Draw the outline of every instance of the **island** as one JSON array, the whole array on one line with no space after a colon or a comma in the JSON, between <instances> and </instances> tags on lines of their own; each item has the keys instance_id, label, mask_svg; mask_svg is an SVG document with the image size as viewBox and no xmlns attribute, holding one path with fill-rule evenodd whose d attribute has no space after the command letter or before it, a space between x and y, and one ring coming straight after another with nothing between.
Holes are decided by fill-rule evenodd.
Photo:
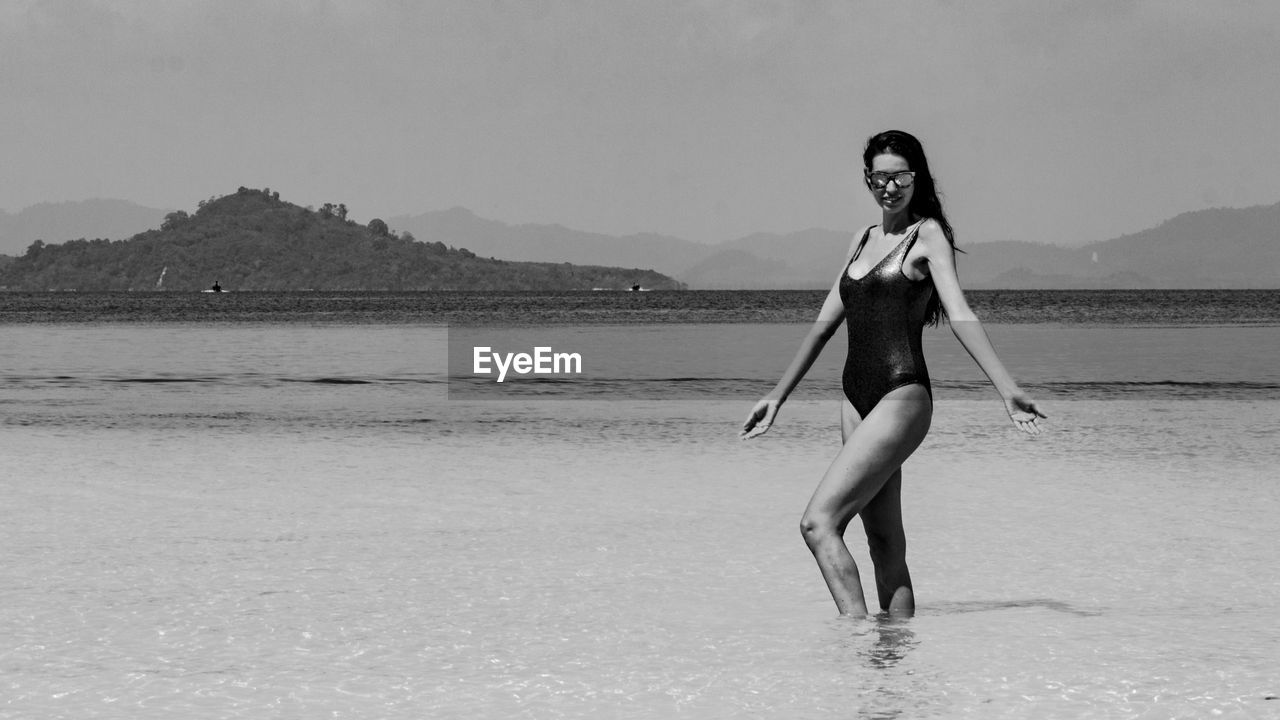
<instances>
[{"instance_id":1,"label":"island","mask_svg":"<svg viewBox=\"0 0 1280 720\"><path fill-rule=\"evenodd\" d=\"M417 239L407 232L396 233L380 218L361 224L349 219L345 204L326 203L317 209L280 200L278 192L241 187L234 193L201 201L194 212L176 211L166 216L161 227L123 240L81 239L58 243L33 242L23 255L0 262L0 288L23 291L204 291L216 283L224 291L351 290L415 291L420 290L588 290L601 288L625 291L639 285L646 289L679 290L685 285L654 270L545 262L522 262L480 257L464 247L453 247L448 237Z\"/></svg>"}]
</instances>

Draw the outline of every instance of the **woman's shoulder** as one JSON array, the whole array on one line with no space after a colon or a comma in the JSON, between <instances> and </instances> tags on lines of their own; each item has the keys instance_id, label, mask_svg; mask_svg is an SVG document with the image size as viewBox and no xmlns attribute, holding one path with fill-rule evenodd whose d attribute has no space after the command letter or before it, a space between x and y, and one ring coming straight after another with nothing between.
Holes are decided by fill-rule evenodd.
<instances>
[{"instance_id":1,"label":"woman's shoulder","mask_svg":"<svg viewBox=\"0 0 1280 720\"><path fill-rule=\"evenodd\" d=\"M950 251L952 244L942 226L936 219L926 218L920 223L917 233L917 244L921 245L927 250L939 250L946 249Z\"/></svg>"}]
</instances>

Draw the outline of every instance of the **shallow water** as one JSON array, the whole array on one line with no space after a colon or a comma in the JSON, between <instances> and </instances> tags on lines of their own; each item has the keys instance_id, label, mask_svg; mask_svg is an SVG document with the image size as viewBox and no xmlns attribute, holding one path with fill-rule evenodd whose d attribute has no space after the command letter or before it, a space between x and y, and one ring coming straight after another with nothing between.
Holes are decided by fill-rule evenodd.
<instances>
[{"instance_id":1,"label":"shallow water","mask_svg":"<svg viewBox=\"0 0 1280 720\"><path fill-rule=\"evenodd\" d=\"M1274 561L1280 535L1270 517L1278 493L1262 457L1202 453L1162 464L1113 446L1064 462L1081 443L1065 432L1028 440L993 426L981 443L964 439L964 428L998 423L987 403L959 400L939 414L937 431L905 469L904 504L921 611L911 620L840 621L796 531L797 516L835 446L829 403L795 403L772 435L744 445L722 427L734 403L652 403L622 411L596 437L556 439L545 424L599 419L599 402L478 409L486 419L451 433L369 432L336 439L293 432L250 434L158 430L13 430L6 454L3 608L6 707L25 716L132 717L255 717L263 715L553 717L792 717L831 712L848 717L1036 717L1255 716L1275 688ZM1191 422L1237 418L1235 403L1154 403L1076 401L1061 405L1062 423L1108 423L1112 432L1155 436ZM1248 407L1250 417L1278 423L1280 404ZM500 445L486 422L503 426ZM1242 428L1219 425L1222 437Z\"/></svg>"},{"instance_id":2,"label":"shallow water","mask_svg":"<svg viewBox=\"0 0 1280 720\"><path fill-rule=\"evenodd\" d=\"M801 509L837 447L837 405L823 389L839 358L825 358L809 395L791 401L768 436L743 444L735 433L769 367L722 379L728 395L656 400L623 391L609 403L517 397L497 400L447 400L444 329L404 326L72 324L4 327L0 504L0 638L0 713L21 717L871 717L1260 717L1280 710L1276 677L1277 505L1273 445L1280 428L1280 400L1252 387L1276 330L1256 327L1177 329L1081 328L1071 337L1038 325L990 328L1007 361L1041 390L1050 432L1031 439L1012 430L994 393L973 383L962 352L943 334L930 352L938 405L930 437L904 468L904 510L920 612L911 620L840 620L796 529ZM719 345L767 346L795 328L707 326L694 333ZM871 568L855 531L849 539L867 580Z\"/></svg>"}]
</instances>

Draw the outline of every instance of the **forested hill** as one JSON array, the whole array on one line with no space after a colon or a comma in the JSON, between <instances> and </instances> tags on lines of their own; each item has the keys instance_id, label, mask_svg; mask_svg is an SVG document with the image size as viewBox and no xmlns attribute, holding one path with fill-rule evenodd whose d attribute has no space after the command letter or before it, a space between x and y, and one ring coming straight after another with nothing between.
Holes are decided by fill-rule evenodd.
<instances>
[{"instance_id":1,"label":"forested hill","mask_svg":"<svg viewBox=\"0 0 1280 720\"><path fill-rule=\"evenodd\" d=\"M680 283L655 271L559 263L515 262L479 257L467 249L448 246L448 238L415 239L407 233L394 234L380 218L363 225L347 220L346 206L327 204L317 211L279 200L279 193L241 187L236 193L201 202L193 215L180 210L166 216L161 229L143 232L125 240L75 240L58 244L31 243L24 255L0 264L0 288L11 290L200 290L218 282L225 290L453 290L624 289L636 285L657 289L681 288Z\"/></svg>"}]
</instances>

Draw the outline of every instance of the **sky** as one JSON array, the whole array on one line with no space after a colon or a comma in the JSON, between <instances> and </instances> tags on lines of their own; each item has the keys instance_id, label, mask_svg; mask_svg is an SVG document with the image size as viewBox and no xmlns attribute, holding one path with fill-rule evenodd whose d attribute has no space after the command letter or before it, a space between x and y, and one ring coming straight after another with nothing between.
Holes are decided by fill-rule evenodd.
<instances>
[{"instance_id":1,"label":"sky","mask_svg":"<svg viewBox=\"0 0 1280 720\"><path fill-rule=\"evenodd\" d=\"M905 129L922 139L960 244L1009 239L1074 246L1144 230L1184 211L1280 203L1280 3L1118 0L1066 2L897 0L0 0L0 208L11 213L39 203L114 197L154 208L194 210L198 201L246 187L270 188L300 206L345 203L358 221L460 207L506 223L550 223L615 235L654 232L706 243L817 227L852 231L879 218L861 182L861 151L867 137L883 129Z\"/></svg>"}]
</instances>

